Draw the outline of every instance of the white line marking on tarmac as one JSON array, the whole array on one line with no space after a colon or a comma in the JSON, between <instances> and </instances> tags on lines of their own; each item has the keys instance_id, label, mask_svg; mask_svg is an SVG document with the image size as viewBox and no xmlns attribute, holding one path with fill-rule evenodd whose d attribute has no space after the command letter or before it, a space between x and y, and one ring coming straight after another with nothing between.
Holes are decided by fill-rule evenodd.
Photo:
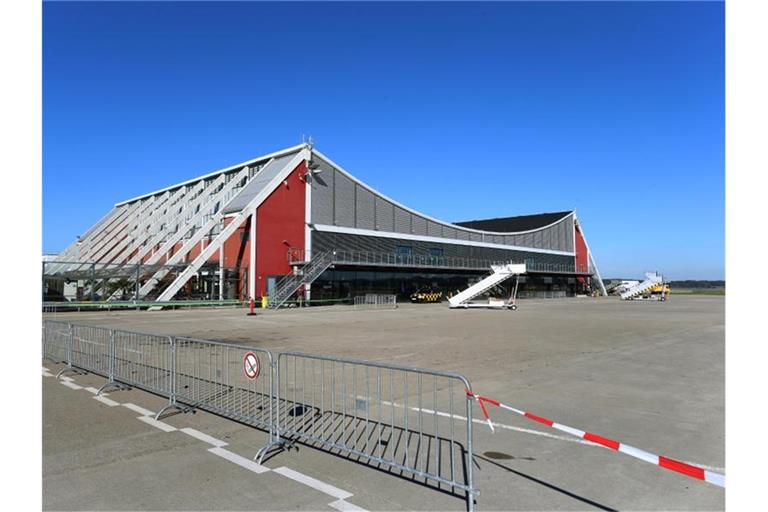
<instances>
[{"instance_id":1,"label":"white line marking on tarmac","mask_svg":"<svg viewBox=\"0 0 768 512\"><path fill-rule=\"evenodd\" d=\"M105 404L111 407L118 406L121 404L104 396L98 396L98 395L93 397L92 398Z\"/></svg>"},{"instance_id":2,"label":"white line marking on tarmac","mask_svg":"<svg viewBox=\"0 0 768 512\"><path fill-rule=\"evenodd\" d=\"M568 437L556 435L545 432L493 422L494 427L498 427L502 429L510 430L568 442L608 449L611 449L596 443L574 437ZM682 461L689 464L703 469L717 471L724 471L725 467L710 466L693 462ZM439 416L451 418L451 414L440 411L433 411L429 409L422 408L421 411L428 414L436 414ZM402 408L404 406L383 400L382 399L381 404ZM473 423L487 425L487 421L473 418ZM466 417L457 414L453 414L453 418L460 420L465 421ZM411 406L411 410L418 412L419 408Z\"/></svg>"},{"instance_id":3,"label":"white line marking on tarmac","mask_svg":"<svg viewBox=\"0 0 768 512\"><path fill-rule=\"evenodd\" d=\"M54 375L53 374L46 371L43 371L42 374L42 376L47 377L54 377Z\"/></svg>"},{"instance_id":4,"label":"white line marking on tarmac","mask_svg":"<svg viewBox=\"0 0 768 512\"><path fill-rule=\"evenodd\" d=\"M186 427L179 429L183 432L197 439L212 445L220 448L227 445L228 443L194 429Z\"/></svg>"},{"instance_id":5,"label":"white line marking on tarmac","mask_svg":"<svg viewBox=\"0 0 768 512\"><path fill-rule=\"evenodd\" d=\"M367 510L350 503L343 500L338 500L327 504L331 507L342 512L367 512Z\"/></svg>"},{"instance_id":6,"label":"white line marking on tarmac","mask_svg":"<svg viewBox=\"0 0 768 512\"><path fill-rule=\"evenodd\" d=\"M153 412L132 403L120 403L103 396L98 395L98 390L92 387L85 387L75 384L73 379L65 376L60 383L73 389L85 389L96 396L91 397L111 407L121 405L141 414L137 419L151 426L167 432L179 430L189 435L214 446L208 449L208 451L233 463L258 474L271 471L269 467L264 466L223 448L227 443L197 430L187 427L180 429L166 423L154 419ZM345 499L350 498L353 494L289 468L285 467L279 467L274 472L338 499L328 504L331 507L342 512L367 512L367 510L345 501Z\"/></svg>"},{"instance_id":7,"label":"white line marking on tarmac","mask_svg":"<svg viewBox=\"0 0 768 512\"><path fill-rule=\"evenodd\" d=\"M500 428L519 432L526 433L563 441L594 446L602 446L593 442L580 439L556 435L540 431L493 422L493 425ZM421 408L421 411L428 414L436 414L443 417L454 418L462 421L466 421L466 417L457 414L453 414ZM487 425L487 421L473 418L473 423ZM401 405L382 400L382 404L387 405L393 405L402 408ZM419 408L411 406L411 410L418 412Z\"/></svg>"},{"instance_id":8,"label":"white line marking on tarmac","mask_svg":"<svg viewBox=\"0 0 768 512\"><path fill-rule=\"evenodd\" d=\"M221 447L215 447L213 448L209 448L208 451L229 461L242 467L258 474L269 472L270 469L253 461L232 452Z\"/></svg>"},{"instance_id":9,"label":"white line marking on tarmac","mask_svg":"<svg viewBox=\"0 0 768 512\"><path fill-rule=\"evenodd\" d=\"M157 428L166 432L170 432L178 430L173 426L163 422L156 420L149 416L140 416L136 418L141 421Z\"/></svg>"},{"instance_id":10,"label":"white line marking on tarmac","mask_svg":"<svg viewBox=\"0 0 768 512\"><path fill-rule=\"evenodd\" d=\"M329 495L341 500L351 497L353 494L335 487L286 467L279 467L273 471L277 473Z\"/></svg>"},{"instance_id":11,"label":"white line marking on tarmac","mask_svg":"<svg viewBox=\"0 0 768 512\"><path fill-rule=\"evenodd\" d=\"M155 413L132 403L123 403L122 406L123 406L141 414L145 416L154 416Z\"/></svg>"}]
</instances>

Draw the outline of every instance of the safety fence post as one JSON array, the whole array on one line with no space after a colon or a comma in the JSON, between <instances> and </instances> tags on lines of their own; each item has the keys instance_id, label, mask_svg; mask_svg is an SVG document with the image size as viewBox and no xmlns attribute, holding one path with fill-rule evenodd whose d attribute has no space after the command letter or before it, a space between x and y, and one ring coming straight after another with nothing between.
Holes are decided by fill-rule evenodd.
<instances>
[{"instance_id":1,"label":"safety fence post","mask_svg":"<svg viewBox=\"0 0 768 512\"><path fill-rule=\"evenodd\" d=\"M279 357L275 361L270 354L270 417L269 442L264 446L258 450L253 459L261 464L266 456L273 451L278 451L284 449L289 450L293 448L295 443L290 440L282 438L281 433L280 421L281 413L280 390L280 376Z\"/></svg>"},{"instance_id":2,"label":"safety fence post","mask_svg":"<svg viewBox=\"0 0 768 512\"><path fill-rule=\"evenodd\" d=\"M73 351L73 333L72 324L67 324L68 326L67 340L66 353L66 359L67 367L58 372L56 377L58 381L65 373L81 373L78 369L73 366L73 359L72 355Z\"/></svg>"},{"instance_id":3,"label":"safety fence post","mask_svg":"<svg viewBox=\"0 0 768 512\"><path fill-rule=\"evenodd\" d=\"M467 482L469 488L466 493L468 512L474 512L474 496L472 490L474 489L473 470L474 459L473 452L473 430L472 407L472 398L467 394L465 394L467 425Z\"/></svg>"},{"instance_id":4,"label":"safety fence post","mask_svg":"<svg viewBox=\"0 0 768 512\"><path fill-rule=\"evenodd\" d=\"M67 360L67 364L69 368L72 368L72 353L73 335L73 331L72 324L68 324L67 348L66 354Z\"/></svg>"},{"instance_id":5,"label":"safety fence post","mask_svg":"<svg viewBox=\"0 0 768 512\"><path fill-rule=\"evenodd\" d=\"M178 356L177 354L178 340L172 336L168 336L167 366L167 392L169 400L168 404L155 414L155 419L159 420L165 412L175 409L183 413L194 412L195 408L178 402Z\"/></svg>"},{"instance_id":6,"label":"safety fence post","mask_svg":"<svg viewBox=\"0 0 768 512\"><path fill-rule=\"evenodd\" d=\"M116 350L115 345L115 331L110 329L109 332L109 339L107 347L108 368L107 369L107 382L98 389L97 396L101 396L107 389L122 390L127 390L131 389L130 386L116 380L115 377Z\"/></svg>"}]
</instances>

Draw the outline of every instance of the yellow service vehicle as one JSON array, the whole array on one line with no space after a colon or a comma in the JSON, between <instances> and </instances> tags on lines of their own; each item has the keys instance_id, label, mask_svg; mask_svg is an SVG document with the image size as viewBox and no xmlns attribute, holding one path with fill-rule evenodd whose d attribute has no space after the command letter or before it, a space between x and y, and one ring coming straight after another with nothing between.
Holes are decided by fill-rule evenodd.
<instances>
[{"instance_id":1,"label":"yellow service vehicle","mask_svg":"<svg viewBox=\"0 0 768 512\"><path fill-rule=\"evenodd\" d=\"M434 303L441 302L443 298L443 291L436 292L429 290L421 290L411 294L410 298L411 302L416 303Z\"/></svg>"},{"instance_id":2,"label":"yellow service vehicle","mask_svg":"<svg viewBox=\"0 0 768 512\"><path fill-rule=\"evenodd\" d=\"M652 296L658 296L663 298L662 300L667 298L671 292L671 287L666 283L658 283L649 289L645 294Z\"/></svg>"},{"instance_id":3,"label":"yellow service vehicle","mask_svg":"<svg viewBox=\"0 0 768 512\"><path fill-rule=\"evenodd\" d=\"M651 300L664 301L668 300L671 292L671 287L666 283L658 283L639 294L632 297L628 300Z\"/></svg>"}]
</instances>

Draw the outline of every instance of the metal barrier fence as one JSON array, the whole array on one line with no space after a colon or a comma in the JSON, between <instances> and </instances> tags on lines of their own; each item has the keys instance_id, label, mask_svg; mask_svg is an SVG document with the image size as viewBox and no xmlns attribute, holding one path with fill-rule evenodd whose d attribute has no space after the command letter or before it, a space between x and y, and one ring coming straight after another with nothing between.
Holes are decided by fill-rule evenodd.
<instances>
[{"instance_id":1,"label":"metal barrier fence","mask_svg":"<svg viewBox=\"0 0 768 512\"><path fill-rule=\"evenodd\" d=\"M108 376L110 369L110 350L112 331L101 327L80 325L70 325L70 360L72 366L103 376Z\"/></svg>"},{"instance_id":2,"label":"metal barrier fence","mask_svg":"<svg viewBox=\"0 0 768 512\"><path fill-rule=\"evenodd\" d=\"M380 308L393 309L397 308L397 299L396 295L390 294L364 294L366 295L354 296L354 305L355 309L373 309Z\"/></svg>"},{"instance_id":3,"label":"metal barrier fence","mask_svg":"<svg viewBox=\"0 0 768 512\"><path fill-rule=\"evenodd\" d=\"M461 374L384 363L289 352L279 354L276 362L269 350L204 340L164 336L45 320L43 324L43 357L68 366L58 373L86 371L104 376L109 380L99 389L136 387L168 398L169 403L156 414L156 419L173 408L187 412L198 408L267 431L270 442L256 453L259 463L272 450L288 447L297 442L356 457L357 461L400 476L406 472L422 484L465 497L470 511L474 511L474 496L478 494L473 478L472 403L466 391L471 389L470 383Z\"/></svg>"},{"instance_id":4,"label":"metal barrier fence","mask_svg":"<svg viewBox=\"0 0 768 512\"><path fill-rule=\"evenodd\" d=\"M286 439L301 441L328 450L342 451L391 472L407 472L425 484L455 493L459 490L465 493L469 510L473 510L473 496L478 493L473 484L472 453L472 403L465 390L471 390L469 382L461 374L384 363L287 352L278 355L276 397L278 430L282 439L276 443L286 444ZM270 447L265 447L260 454L262 458Z\"/></svg>"},{"instance_id":5,"label":"metal barrier fence","mask_svg":"<svg viewBox=\"0 0 768 512\"><path fill-rule=\"evenodd\" d=\"M162 396L171 397L173 389L172 349L173 341L172 337L119 330L113 330L113 367L112 380L142 389Z\"/></svg>"},{"instance_id":6,"label":"metal barrier fence","mask_svg":"<svg viewBox=\"0 0 768 512\"><path fill-rule=\"evenodd\" d=\"M252 348L217 342L187 338L175 338L173 369L175 376L172 404L180 403L208 411L268 431L271 441L275 436L274 407L272 401L274 384L272 371L273 363L272 355L268 350Z\"/></svg>"},{"instance_id":7,"label":"metal barrier fence","mask_svg":"<svg viewBox=\"0 0 768 512\"><path fill-rule=\"evenodd\" d=\"M68 349L70 337L70 326L67 322L62 322L46 320L43 324L43 356L46 358L58 363L62 362L70 364L70 359L68 356Z\"/></svg>"}]
</instances>

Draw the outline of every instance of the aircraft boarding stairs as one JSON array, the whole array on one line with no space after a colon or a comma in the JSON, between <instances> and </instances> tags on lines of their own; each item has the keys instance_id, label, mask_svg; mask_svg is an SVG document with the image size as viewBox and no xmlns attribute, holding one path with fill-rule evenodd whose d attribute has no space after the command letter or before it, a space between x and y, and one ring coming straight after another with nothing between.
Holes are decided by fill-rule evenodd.
<instances>
[{"instance_id":1,"label":"aircraft boarding stairs","mask_svg":"<svg viewBox=\"0 0 768 512\"><path fill-rule=\"evenodd\" d=\"M640 283L622 292L620 296L622 300L630 300L643 294L659 284L663 284L663 276L657 272L646 273L646 279Z\"/></svg>"},{"instance_id":2,"label":"aircraft boarding stairs","mask_svg":"<svg viewBox=\"0 0 768 512\"><path fill-rule=\"evenodd\" d=\"M526 264L507 264L503 265L491 265L492 273L488 276L449 299L450 308L489 307L507 307L516 310L516 306L511 302L504 302L500 304L495 304L491 302L476 304L469 302L476 297L486 292L510 278L514 276L518 276L526 272ZM513 301L516 296L517 285L513 294Z\"/></svg>"}]
</instances>

